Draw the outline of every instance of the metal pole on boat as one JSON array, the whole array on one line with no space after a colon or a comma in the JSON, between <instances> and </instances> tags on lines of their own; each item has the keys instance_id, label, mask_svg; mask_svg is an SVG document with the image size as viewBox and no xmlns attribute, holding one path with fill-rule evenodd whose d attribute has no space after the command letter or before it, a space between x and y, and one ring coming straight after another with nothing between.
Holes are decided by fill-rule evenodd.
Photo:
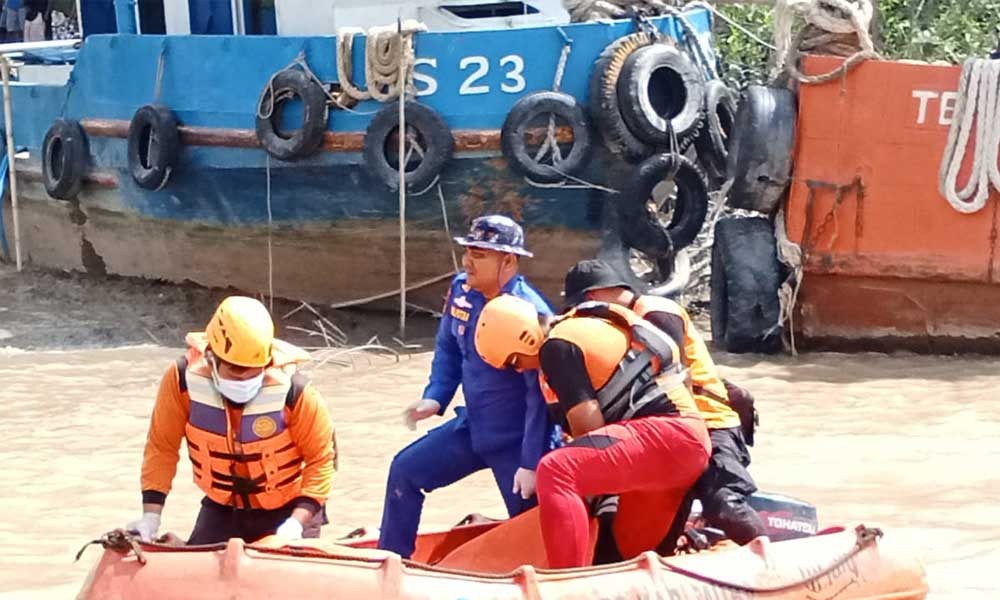
<instances>
[{"instance_id":1,"label":"metal pole on boat","mask_svg":"<svg viewBox=\"0 0 1000 600\"><path fill-rule=\"evenodd\" d=\"M399 97L398 156L399 184L399 216L400 238L400 311L399 320L400 338L405 340L406 315L406 241L405 212L406 208L405 155L406 140L405 115L406 63L407 57L403 48L403 39L401 13L397 17L397 33L400 46L399 59L399 70L397 86L399 91Z\"/></svg>"},{"instance_id":2,"label":"metal pole on boat","mask_svg":"<svg viewBox=\"0 0 1000 600\"><path fill-rule=\"evenodd\" d=\"M22 269L22 262L20 248L19 215L17 188L17 180L15 162L15 150L12 129L12 103L10 89L10 64L6 54L0 54L0 70L2 74L4 93L4 110L6 139L10 184L14 237L16 269L19 273Z\"/></svg>"}]
</instances>

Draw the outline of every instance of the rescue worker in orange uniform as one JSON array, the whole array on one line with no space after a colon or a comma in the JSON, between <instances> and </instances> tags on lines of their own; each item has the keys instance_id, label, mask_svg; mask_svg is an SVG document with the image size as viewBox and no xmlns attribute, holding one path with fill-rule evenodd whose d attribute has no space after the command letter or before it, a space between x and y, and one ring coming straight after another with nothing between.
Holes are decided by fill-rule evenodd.
<instances>
[{"instance_id":1,"label":"rescue worker in orange uniform","mask_svg":"<svg viewBox=\"0 0 1000 600\"><path fill-rule=\"evenodd\" d=\"M476 328L476 347L485 362L497 368L538 369L543 395L555 419L572 435L572 441L542 457L537 469L537 488L542 535L550 568L581 567L591 563L590 522L587 497L615 493L621 497L614 525L616 542L625 559L655 548L667 532L688 490L705 469L711 447L703 420L695 413L683 370L677 369L681 351L667 336L623 306L593 303L572 309L552 326L541 322L532 304L511 296L500 296L486 305ZM686 415L681 415L681 404L687 404Z\"/></svg>"},{"instance_id":2,"label":"rescue worker in orange uniform","mask_svg":"<svg viewBox=\"0 0 1000 600\"><path fill-rule=\"evenodd\" d=\"M264 305L251 297L230 296L220 304L203 332L187 334L187 354L170 365L161 381L148 433L141 475L143 516L125 527L147 541L157 538L163 508L176 472L181 440L185 438L196 484L206 494L188 544L211 544L238 537L251 542L273 533L291 539L318 537L335 468L336 446L331 418L319 393L296 367L309 358L305 351L274 338L274 324Z\"/></svg>"},{"instance_id":3,"label":"rescue worker in orange uniform","mask_svg":"<svg viewBox=\"0 0 1000 600\"><path fill-rule=\"evenodd\" d=\"M707 426L712 443L712 455L707 469L694 488L692 496L702 502L704 519L708 525L722 530L728 538L742 545L758 537L767 535L763 521L748 501L757 488L747 468L750 463L750 456L743 430L751 425L730 406L729 391L724 383L701 335L682 306L667 298L636 294L630 284L607 262L593 259L580 262L567 273L564 290L566 306L571 307L587 301L612 303L629 308L670 336L682 350L683 361L690 374L693 394L697 407ZM690 509L687 505L681 511L685 519Z\"/></svg>"}]
</instances>

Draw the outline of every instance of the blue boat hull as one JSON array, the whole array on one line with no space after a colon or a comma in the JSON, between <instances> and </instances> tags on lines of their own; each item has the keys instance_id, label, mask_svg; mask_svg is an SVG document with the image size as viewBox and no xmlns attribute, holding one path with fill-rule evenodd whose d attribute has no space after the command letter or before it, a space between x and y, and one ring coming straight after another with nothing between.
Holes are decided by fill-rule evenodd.
<instances>
[{"instance_id":1,"label":"blue boat hull","mask_svg":"<svg viewBox=\"0 0 1000 600\"><path fill-rule=\"evenodd\" d=\"M392 292L399 282L399 195L366 171L358 143L379 103L365 100L351 111L331 110L324 152L291 163L269 157L252 136L259 95L270 77L301 53L321 81L336 81L335 39L255 36L154 36L112 35L87 38L67 86L20 86L13 89L16 146L28 149L28 158L18 159L22 245L29 261L42 266L232 287L253 292L267 291L267 238L272 240L275 294L308 300L337 302ZM441 113L456 136L455 156L441 175L440 186L408 197L407 212L408 282L438 279L454 270L453 247L445 232L445 217L456 234L474 217L489 212L508 213L524 223L535 258L524 269L555 301L565 272L575 261L603 251L620 257L613 191L621 188L631 168L602 150L578 176L596 186L539 187L511 171L499 150L499 130L512 105L527 93L552 88L562 47L571 46L560 88L585 103L592 64L605 45L635 29L630 21L509 30L418 34L417 99ZM170 107L182 125L183 147L179 164L164 187L156 192L139 187L129 175L124 131L137 107L156 102ZM57 117L82 121L92 162L81 193L72 203L49 198L41 184L39 154L46 131ZM710 29L708 12L692 11L690 21L700 32ZM363 36L354 43L354 74L363 74ZM680 28L671 18L661 18L654 25L676 37ZM6 206L3 225L12 242L10 206ZM430 285L423 294L430 300L439 297L442 288Z\"/></svg>"}]
</instances>

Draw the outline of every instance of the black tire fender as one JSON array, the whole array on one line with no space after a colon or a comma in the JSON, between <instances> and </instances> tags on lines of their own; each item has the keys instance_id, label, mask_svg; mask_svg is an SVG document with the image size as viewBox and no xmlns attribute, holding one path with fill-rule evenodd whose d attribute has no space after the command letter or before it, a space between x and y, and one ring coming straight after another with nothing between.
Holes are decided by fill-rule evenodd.
<instances>
[{"instance_id":1,"label":"black tire fender","mask_svg":"<svg viewBox=\"0 0 1000 600\"><path fill-rule=\"evenodd\" d=\"M720 220L716 225L711 264L711 325L713 345L728 352L741 353L753 352L774 353L781 351L783 346L781 328L777 326L780 313L779 288L781 284L781 267L777 257L775 234L770 220L757 217L737 217Z\"/></svg>"},{"instance_id":2,"label":"black tire fender","mask_svg":"<svg viewBox=\"0 0 1000 600\"><path fill-rule=\"evenodd\" d=\"M43 184L49 196L58 199L68 200L77 196L82 188L83 178L86 171L89 156L85 132L79 122L73 120L57 119L46 133L42 147L42 166Z\"/></svg>"},{"instance_id":3,"label":"black tire fender","mask_svg":"<svg viewBox=\"0 0 1000 600\"><path fill-rule=\"evenodd\" d=\"M621 70L628 56L636 50L652 43L652 39L647 33L638 32L617 39L603 50L594 64L589 81L588 104L591 118L609 151L620 156L627 162L637 163L653 154L656 149L636 137L625 124L620 111L617 90Z\"/></svg>"},{"instance_id":4,"label":"black tire fender","mask_svg":"<svg viewBox=\"0 0 1000 600\"><path fill-rule=\"evenodd\" d=\"M711 80L705 84L705 122L694 142L702 165L713 179L720 180L725 178L729 148L733 139L738 103L738 95L720 80Z\"/></svg>"},{"instance_id":5,"label":"black tire fender","mask_svg":"<svg viewBox=\"0 0 1000 600\"><path fill-rule=\"evenodd\" d=\"M180 148L179 126L177 118L169 108L161 105L145 105L138 109L131 120L127 136L128 150L128 162L131 175L138 185L146 189L156 190L161 188L166 184L177 164Z\"/></svg>"},{"instance_id":6,"label":"black tire fender","mask_svg":"<svg viewBox=\"0 0 1000 600\"><path fill-rule=\"evenodd\" d=\"M619 199L621 237L625 244L642 252L652 258L662 258L670 255L692 243L702 228L707 214L709 200L707 183L703 174L696 164L683 155L666 153L653 156L640 164L635 174L626 185ZM649 203L655 189L660 183L671 179L676 187L676 199L670 222L664 226L659 216L650 210Z\"/></svg>"},{"instance_id":7,"label":"black tire fender","mask_svg":"<svg viewBox=\"0 0 1000 600\"><path fill-rule=\"evenodd\" d=\"M795 140L797 108L794 94L789 89L750 85L738 109L727 162L727 176L734 180L728 196L728 203L733 208L757 211L771 215L784 197L790 183Z\"/></svg>"},{"instance_id":8,"label":"black tire fender","mask_svg":"<svg viewBox=\"0 0 1000 600\"><path fill-rule=\"evenodd\" d=\"M565 180L563 173L574 174L587 164L592 150L591 131L588 117L574 97L566 93L551 91L542 91L528 94L516 102L507 116L501 130L501 146L504 155L514 169L532 180L543 183L556 183ZM559 121L568 123L572 131L573 140L570 152L556 166L540 162L528 151L525 136L528 126L543 115L553 115Z\"/></svg>"},{"instance_id":9,"label":"black tire fender","mask_svg":"<svg viewBox=\"0 0 1000 600\"><path fill-rule=\"evenodd\" d=\"M310 78L305 72L297 69L287 69L277 73L263 90L259 100L255 127L257 138L268 153L281 160L291 160L312 155L320 148L328 121L327 95L321 86ZM290 133L281 130L280 126L283 107L287 101L295 97L299 98L303 107L302 125Z\"/></svg>"},{"instance_id":10,"label":"black tire fender","mask_svg":"<svg viewBox=\"0 0 1000 600\"><path fill-rule=\"evenodd\" d=\"M702 125L705 90L702 76L697 68L686 55L670 43L657 43L637 50L628 57L623 66L617 85L618 104L626 125L636 137L648 144L664 148L669 148L672 127L678 141L683 143L681 150L687 147Z\"/></svg>"},{"instance_id":11,"label":"black tire fender","mask_svg":"<svg viewBox=\"0 0 1000 600\"><path fill-rule=\"evenodd\" d=\"M417 192L427 189L442 172L453 155L454 140L451 131L443 117L434 109L415 101L407 101L404 110L408 136L415 136L423 151L416 168L406 170L406 186L408 191ZM398 169L390 162L386 146L392 135L398 136L399 123L398 118L399 105L398 100L387 104L375 114L366 131L363 150L364 163L371 176L394 191L399 189ZM393 151L392 160L397 157Z\"/></svg>"}]
</instances>

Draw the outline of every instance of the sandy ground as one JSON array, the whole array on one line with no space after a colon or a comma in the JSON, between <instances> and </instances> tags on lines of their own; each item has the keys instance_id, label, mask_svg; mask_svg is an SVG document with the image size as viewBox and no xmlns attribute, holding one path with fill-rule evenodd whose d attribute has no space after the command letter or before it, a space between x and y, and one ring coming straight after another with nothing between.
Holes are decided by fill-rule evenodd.
<instances>
[{"instance_id":1,"label":"sandy ground","mask_svg":"<svg viewBox=\"0 0 1000 600\"><path fill-rule=\"evenodd\" d=\"M169 361L177 356L184 331L202 326L221 292L121 281L105 282L35 273L19 276L7 269L0 271L0 349L0 417L10 441L0 451L8 475L0 495L0 598L70 598L101 551L94 547L76 564L72 559L82 544L139 516L139 472L143 442L158 379ZM817 505L822 523L876 525L926 557L933 598L991 598L1000 596L1000 588L991 571L1000 563L1000 411L995 390L1000 386L1000 362L995 358L867 354L766 357L718 355L724 374L752 390L758 399L763 421L752 469L761 488L807 499ZM387 467L394 453L433 423L413 434L400 424L400 409L422 393L431 354L416 350L400 355L353 355L341 364L327 363L311 373L336 420L341 457L325 536L337 537L359 526L378 524ZM423 525L433 528L450 526L470 511L502 516L502 505L489 475L484 472L429 496ZM164 529L188 534L201 498L190 479L190 467L183 454L164 518ZM331 312L327 315L360 343L376 333L390 340L395 317ZM422 326L429 335L434 323L425 319Z\"/></svg>"}]
</instances>

